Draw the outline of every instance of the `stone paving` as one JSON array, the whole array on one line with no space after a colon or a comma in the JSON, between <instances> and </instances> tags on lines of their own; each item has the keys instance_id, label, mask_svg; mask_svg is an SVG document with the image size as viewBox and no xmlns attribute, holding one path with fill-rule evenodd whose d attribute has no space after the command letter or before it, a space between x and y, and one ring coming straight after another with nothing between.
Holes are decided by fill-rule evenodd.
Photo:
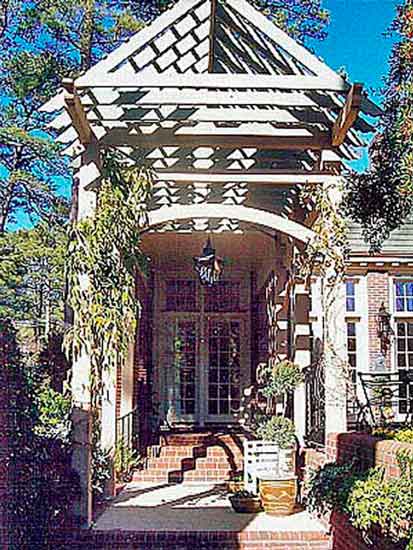
<instances>
[{"instance_id":1,"label":"stone paving","mask_svg":"<svg viewBox=\"0 0 413 550\"><path fill-rule=\"evenodd\" d=\"M239 514L234 512L228 499L228 495L223 485L203 484L182 484L136 483L132 482L115 498L95 522L94 529L100 531L178 531L224 531L239 532L252 531L259 532L292 531L309 532L325 532L322 524L303 511L287 517L271 517L263 512L258 514Z\"/></svg>"}]
</instances>

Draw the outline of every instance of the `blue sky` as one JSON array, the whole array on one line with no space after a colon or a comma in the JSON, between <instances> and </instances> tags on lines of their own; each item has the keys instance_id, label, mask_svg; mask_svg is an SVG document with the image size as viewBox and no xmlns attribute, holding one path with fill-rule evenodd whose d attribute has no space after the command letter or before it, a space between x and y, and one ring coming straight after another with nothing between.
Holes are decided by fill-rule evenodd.
<instances>
[{"instance_id":1,"label":"blue sky","mask_svg":"<svg viewBox=\"0 0 413 550\"><path fill-rule=\"evenodd\" d=\"M323 5L330 11L331 22L327 39L313 44L314 51L332 68L336 70L344 68L351 82L362 82L372 99L380 103L380 89L384 85L383 77L388 73L388 61L392 45L392 38L384 36L390 25L396 12L396 7L400 2L393 0L324 0ZM364 151L361 159L350 164L356 170L364 170L367 166L367 151Z\"/></svg>"},{"instance_id":2,"label":"blue sky","mask_svg":"<svg viewBox=\"0 0 413 550\"><path fill-rule=\"evenodd\" d=\"M345 68L352 82L362 82L368 87L379 88L383 85L382 76L387 73L388 61L392 43L391 38L383 36L393 20L398 2L394 0L324 0L323 4L331 13L331 22L327 39L314 45L317 54L322 57L329 66L334 69Z\"/></svg>"}]
</instances>

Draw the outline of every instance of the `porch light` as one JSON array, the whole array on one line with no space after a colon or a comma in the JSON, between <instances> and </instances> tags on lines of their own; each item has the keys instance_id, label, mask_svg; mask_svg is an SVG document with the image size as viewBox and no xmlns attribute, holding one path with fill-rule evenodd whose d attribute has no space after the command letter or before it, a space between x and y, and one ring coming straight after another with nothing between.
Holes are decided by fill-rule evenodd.
<instances>
[{"instance_id":1,"label":"porch light","mask_svg":"<svg viewBox=\"0 0 413 550\"><path fill-rule=\"evenodd\" d=\"M383 302L377 315L378 337L380 338L381 346L381 351L384 356L387 351L390 341L390 336L394 333L391 327L391 315L387 311Z\"/></svg>"},{"instance_id":2,"label":"porch light","mask_svg":"<svg viewBox=\"0 0 413 550\"><path fill-rule=\"evenodd\" d=\"M193 258L194 262L194 270L198 273L201 284L209 286L212 286L219 281L223 270L223 258L216 257L215 249L212 247L210 238L208 238L207 242L203 248L202 255Z\"/></svg>"}]
</instances>

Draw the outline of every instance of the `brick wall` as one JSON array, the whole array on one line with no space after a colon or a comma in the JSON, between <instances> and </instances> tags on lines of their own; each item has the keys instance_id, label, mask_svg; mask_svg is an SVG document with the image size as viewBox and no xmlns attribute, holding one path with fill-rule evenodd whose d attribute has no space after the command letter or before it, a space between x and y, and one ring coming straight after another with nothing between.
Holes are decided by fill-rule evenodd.
<instances>
[{"instance_id":1,"label":"brick wall","mask_svg":"<svg viewBox=\"0 0 413 550\"><path fill-rule=\"evenodd\" d=\"M385 272L368 272L367 277L368 307L368 323L369 345L369 364L373 366L381 354L380 341L377 334L377 323L376 316L383 302L387 311L389 311L390 306L389 301L389 275ZM388 352L386 359L386 366L390 369L390 355Z\"/></svg>"}]
</instances>

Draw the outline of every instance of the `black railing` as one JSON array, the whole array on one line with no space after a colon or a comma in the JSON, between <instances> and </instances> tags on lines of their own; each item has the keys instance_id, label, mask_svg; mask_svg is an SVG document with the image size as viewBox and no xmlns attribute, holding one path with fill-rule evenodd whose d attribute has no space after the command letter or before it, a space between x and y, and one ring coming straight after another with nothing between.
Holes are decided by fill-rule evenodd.
<instances>
[{"instance_id":1,"label":"black railing","mask_svg":"<svg viewBox=\"0 0 413 550\"><path fill-rule=\"evenodd\" d=\"M129 450L130 451L139 451L140 449L139 427L138 408L136 407L128 413L117 418L116 421L115 437L116 445Z\"/></svg>"},{"instance_id":2,"label":"black railing","mask_svg":"<svg viewBox=\"0 0 413 550\"><path fill-rule=\"evenodd\" d=\"M323 360L313 364L305 370L306 406L306 443L311 446L323 446L325 443L325 380L324 365Z\"/></svg>"},{"instance_id":3,"label":"black railing","mask_svg":"<svg viewBox=\"0 0 413 550\"><path fill-rule=\"evenodd\" d=\"M411 423L413 419L413 372L405 370L403 371L390 371L358 373L360 380L365 402L361 404L359 413L360 421L369 424L373 426L377 426L394 423Z\"/></svg>"}]
</instances>

